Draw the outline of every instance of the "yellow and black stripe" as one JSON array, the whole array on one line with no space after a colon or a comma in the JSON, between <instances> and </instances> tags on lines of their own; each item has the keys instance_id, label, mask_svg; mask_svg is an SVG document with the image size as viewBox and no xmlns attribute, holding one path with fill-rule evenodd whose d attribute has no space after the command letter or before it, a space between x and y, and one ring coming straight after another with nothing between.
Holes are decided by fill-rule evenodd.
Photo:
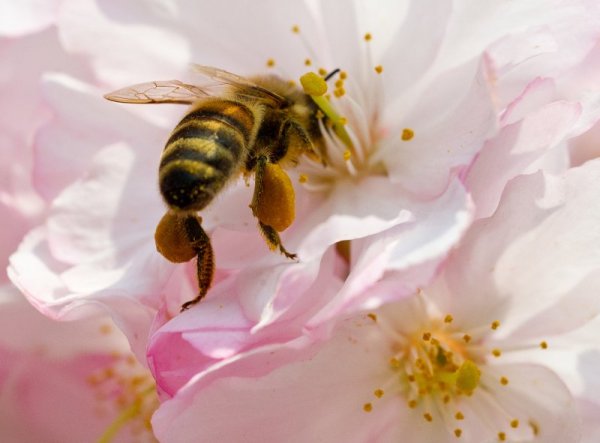
<instances>
[{"instance_id":1,"label":"yellow and black stripe","mask_svg":"<svg viewBox=\"0 0 600 443\"><path fill-rule=\"evenodd\" d=\"M255 119L251 110L242 103L221 99L203 101L189 112L176 127L167 142L163 153L159 169L159 186L164 199L170 207L183 210L200 210L206 206L240 168L247 150L255 123Z\"/></svg>"}]
</instances>

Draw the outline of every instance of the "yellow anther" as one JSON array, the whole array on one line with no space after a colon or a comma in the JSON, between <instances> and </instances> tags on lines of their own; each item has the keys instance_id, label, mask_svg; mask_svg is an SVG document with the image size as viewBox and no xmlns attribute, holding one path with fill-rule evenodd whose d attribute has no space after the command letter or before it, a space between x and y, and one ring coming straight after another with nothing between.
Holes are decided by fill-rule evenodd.
<instances>
[{"instance_id":1,"label":"yellow anther","mask_svg":"<svg viewBox=\"0 0 600 443\"><path fill-rule=\"evenodd\" d=\"M505 386L508 385L509 381L507 377L503 376L500 379L500 383Z\"/></svg>"},{"instance_id":2,"label":"yellow anther","mask_svg":"<svg viewBox=\"0 0 600 443\"><path fill-rule=\"evenodd\" d=\"M503 432L499 432L498 435L498 439L501 441L506 441L506 434Z\"/></svg>"},{"instance_id":3,"label":"yellow anther","mask_svg":"<svg viewBox=\"0 0 600 443\"><path fill-rule=\"evenodd\" d=\"M324 77L328 74L328 71L324 68L319 68L318 70L318 74Z\"/></svg>"},{"instance_id":4,"label":"yellow anther","mask_svg":"<svg viewBox=\"0 0 600 443\"><path fill-rule=\"evenodd\" d=\"M494 330L498 329L499 325L500 327L500 322L498 320L494 320L496 321L493 321L491 325L491 329Z\"/></svg>"},{"instance_id":5,"label":"yellow anther","mask_svg":"<svg viewBox=\"0 0 600 443\"><path fill-rule=\"evenodd\" d=\"M275 60L271 58L269 60L268 58L266 65L267 63L267 67L274 67L275 65Z\"/></svg>"},{"instance_id":6,"label":"yellow anther","mask_svg":"<svg viewBox=\"0 0 600 443\"><path fill-rule=\"evenodd\" d=\"M431 333L429 332L425 332L424 334L423 332L422 339L425 341L429 341L431 338Z\"/></svg>"},{"instance_id":7,"label":"yellow anther","mask_svg":"<svg viewBox=\"0 0 600 443\"><path fill-rule=\"evenodd\" d=\"M300 29L298 25L293 25L291 29L293 33L299 33L300 31Z\"/></svg>"},{"instance_id":8,"label":"yellow anther","mask_svg":"<svg viewBox=\"0 0 600 443\"><path fill-rule=\"evenodd\" d=\"M324 95L327 91L327 84L323 78L313 72L308 72L300 77L300 82L303 88L305 93L311 96L316 97L320 97Z\"/></svg>"},{"instance_id":9,"label":"yellow anther","mask_svg":"<svg viewBox=\"0 0 600 443\"><path fill-rule=\"evenodd\" d=\"M347 72L343 71L342 70L339 74L339 78L342 80L345 80L346 79L348 75Z\"/></svg>"},{"instance_id":10,"label":"yellow anther","mask_svg":"<svg viewBox=\"0 0 600 443\"><path fill-rule=\"evenodd\" d=\"M471 340L471 336L467 334L463 335L463 340L465 343L469 343Z\"/></svg>"},{"instance_id":11,"label":"yellow anther","mask_svg":"<svg viewBox=\"0 0 600 443\"><path fill-rule=\"evenodd\" d=\"M458 428L454 430L454 433L457 438L459 438L462 434L462 430L459 428Z\"/></svg>"},{"instance_id":12,"label":"yellow anther","mask_svg":"<svg viewBox=\"0 0 600 443\"><path fill-rule=\"evenodd\" d=\"M366 315L372 320L372 321L377 322L377 315L373 313L370 313Z\"/></svg>"},{"instance_id":13,"label":"yellow anther","mask_svg":"<svg viewBox=\"0 0 600 443\"><path fill-rule=\"evenodd\" d=\"M462 412L461 413L460 411L455 414L455 419L458 420L464 420L464 416Z\"/></svg>"},{"instance_id":14,"label":"yellow anther","mask_svg":"<svg viewBox=\"0 0 600 443\"><path fill-rule=\"evenodd\" d=\"M383 72L383 68L382 65L378 65L374 67L374 69L377 74L381 74Z\"/></svg>"},{"instance_id":15,"label":"yellow anther","mask_svg":"<svg viewBox=\"0 0 600 443\"><path fill-rule=\"evenodd\" d=\"M367 42L372 40L372 34L370 33L366 33L364 36L364 40L367 41Z\"/></svg>"},{"instance_id":16,"label":"yellow anther","mask_svg":"<svg viewBox=\"0 0 600 443\"><path fill-rule=\"evenodd\" d=\"M546 341L542 341L541 343L540 341L540 348L543 349L547 349L548 347L548 345Z\"/></svg>"},{"instance_id":17,"label":"yellow anther","mask_svg":"<svg viewBox=\"0 0 600 443\"><path fill-rule=\"evenodd\" d=\"M447 393L443 398L443 402L444 404L448 404L450 401L450 397Z\"/></svg>"},{"instance_id":18,"label":"yellow anther","mask_svg":"<svg viewBox=\"0 0 600 443\"><path fill-rule=\"evenodd\" d=\"M343 154L343 157L345 161L349 161L352 156L352 154L350 150L345 150Z\"/></svg>"},{"instance_id":19,"label":"yellow anther","mask_svg":"<svg viewBox=\"0 0 600 443\"><path fill-rule=\"evenodd\" d=\"M427 412L428 413L424 413L423 416L426 421L430 422L434 419L433 418L431 414Z\"/></svg>"},{"instance_id":20,"label":"yellow anther","mask_svg":"<svg viewBox=\"0 0 600 443\"><path fill-rule=\"evenodd\" d=\"M345 89L343 88L336 88L333 93L336 98L339 98L345 95Z\"/></svg>"},{"instance_id":21,"label":"yellow anther","mask_svg":"<svg viewBox=\"0 0 600 443\"><path fill-rule=\"evenodd\" d=\"M416 381L416 377L412 374L407 374L407 380L412 383Z\"/></svg>"},{"instance_id":22,"label":"yellow anther","mask_svg":"<svg viewBox=\"0 0 600 443\"><path fill-rule=\"evenodd\" d=\"M407 141L411 140L414 136L414 132L413 130L409 128L405 128L402 132L401 138L403 141Z\"/></svg>"},{"instance_id":23,"label":"yellow anther","mask_svg":"<svg viewBox=\"0 0 600 443\"><path fill-rule=\"evenodd\" d=\"M310 66L312 63L310 59L308 57L304 62L305 66Z\"/></svg>"},{"instance_id":24,"label":"yellow anther","mask_svg":"<svg viewBox=\"0 0 600 443\"><path fill-rule=\"evenodd\" d=\"M436 338L431 338L431 344L434 346L438 346L440 344L439 340L435 339Z\"/></svg>"},{"instance_id":25,"label":"yellow anther","mask_svg":"<svg viewBox=\"0 0 600 443\"><path fill-rule=\"evenodd\" d=\"M515 419L510 422L510 426L513 428L517 428L519 425L519 420L517 419Z\"/></svg>"},{"instance_id":26,"label":"yellow anther","mask_svg":"<svg viewBox=\"0 0 600 443\"><path fill-rule=\"evenodd\" d=\"M492 350L492 355L495 357L500 357L501 355L501 350L496 348Z\"/></svg>"},{"instance_id":27,"label":"yellow anther","mask_svg":"<svg viewBox=\"0 0 600 443\"><path fill-rule=\"evenodd\" d=\"M373 408L372 404L370 403L365 403L363 406L363 410L366 412L371 412Z\"/></svg>"},{"instance_id":28,"label":"yellow anther","mask_svg":"<svg viewBox=\"0 0 600 443\"><path fill-rule=\"evenodd\" d=\"M408 407L412 409L416 408L417 404L417 401L413 399L408 402Z\"/></svg>"},{"instance_id":29,"label":"yellow anther","mask_svg":"<svg viewBox=\"0 0 600 443\"><path fill-rule=\"evenodd\" d=\"M456 386L460 389L468 393L472 392L478 386L481 374L481 372L477 366L473 361L469 360L465 360L464 362L457 371Z\"/></svg>"},{"instance_id":30,"label":"yellow anther","mask_svg":"<svg viewBox=\"0 0 600 443\"><path fill-rule=\"evenodd\" d=\"M305 174L300 174L299 177L299 182L302 183L306 183L308 180L308 176Z\"/></svg>"},{"instance_id":31,"label":"yellow anther","mask_svg":"<svg viewBox=\"0 0 600 443\"><path fill-rule=\"evenodd\" d=\"M344 84L344 81L340 79L338 79L334 84L336 88L342 88Z\"/></svg>"},{"instance_id":32,"label":"yellow anther","mask_svg":"<svg viewBox=\"0 0 600 443\"><path fill-rule=\"evenodd\" d=\"M446 323L450 323L454 320L453 319L452 315L448 314L447 314L444 319L444 322Z\"/></svg>"},{"instance_id":33,"label":"yellow anther","mask_svg":"<svg viewBox=\"0 0 600 443\"><path fill-rule=\"evenodd\" d=\"M400 360L394 357L393 356L390 360L390 364L391 368L396 369L400 368L401 363Z\"/></svg>"},{"instance_id":34,"label":"yellow anther","mask_svg":"<svg viewBox=\"0 0 600 443\"><path fill-rule=\"evenodd\" d=\"M378 398L380 398L384 395L384 391L381 389L377 389L374 391L374 395Z\"/></svg>"}]
</instances>

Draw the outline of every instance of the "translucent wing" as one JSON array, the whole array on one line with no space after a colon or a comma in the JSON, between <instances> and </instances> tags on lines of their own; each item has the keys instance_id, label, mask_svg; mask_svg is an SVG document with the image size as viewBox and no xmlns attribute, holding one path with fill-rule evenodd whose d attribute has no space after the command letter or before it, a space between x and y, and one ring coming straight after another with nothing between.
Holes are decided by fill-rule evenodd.
<instances>
[{"instance_id":1,"label":"translucent wing","mask_svg":"<svg viewBox=\"0 0 600 443\"><path fill-rule=\"evenodd\" d=\"M207 91L200 87L182 82L177 80L171 80L167 81L157 81L138 84L106 94L104 97L109 100L122 103L141 104L154 104L165 103L190 104L195 102L200 99L212 95Z\"/></svg>"},{"instance_id":2,"label":"translucent wing","mask_svg":"<svg viewBox=\"0 0 600 443\"><path fill-rule=\"evenodd\" d=\"M269 90L258 85L249 79L232 73L218 68L196 64L192 64L192 69L197 72L210 78L213 80L222 84L231 85L242 89L246 91L252 91L252 94L245 94L248 95L256 96L256 98L269 98L278 102L285 102L285 98Z\"/></svg>"}]
</instances>

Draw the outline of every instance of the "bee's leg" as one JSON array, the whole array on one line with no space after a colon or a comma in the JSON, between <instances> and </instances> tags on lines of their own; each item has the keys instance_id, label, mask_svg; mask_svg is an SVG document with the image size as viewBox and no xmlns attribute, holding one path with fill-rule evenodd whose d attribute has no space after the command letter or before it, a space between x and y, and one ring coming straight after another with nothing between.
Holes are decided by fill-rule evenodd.
<instances>
[{"instance_id":1,"label":"bee's leg","mask_svg":"<svg viewBox=\"0 0 600 443\"><path fill-rule=\"evenodd\" d=\"M259 227L271 251L277 249L288 258L295 259L296 255L286 250L282 243L278 233L286 229L293 222L295 207L295 198L291 180L279 165L270 163L267 156L262 155L257 158L255 169L255 187L252 201L250 205L254 216L259 219Z\"/></svg>"},{"instance_id":2,"label":"bee's leg","mask_svg":"<svg viewBox=\"0 0 600 443\"><path fill-rule=\"evenodd\" d=\"M290 259L297 259L297 254L288 252L282 244L278 233L275 229L270 226L266 225L259 221L259 225L261 232L263 236L267 242L270 250L279 249L280 253L284 255Z\"/></svg>"},{"instance_id":3,"label":"bee's leg","mask_svg":"<svg viewBox=\"0 0 600 443\"><path fill-rule=\"evenodd\" d=\"M215 268L214 259L214 255L210 240L208 236L201 226L201 218L196 216L187 216L183 222L186 234L191 246L197 254L197 274L199 289L198 296L182 305L181 311L185 310L197 303L205 296L212 283Z\"/></svg>"}]
</instances>

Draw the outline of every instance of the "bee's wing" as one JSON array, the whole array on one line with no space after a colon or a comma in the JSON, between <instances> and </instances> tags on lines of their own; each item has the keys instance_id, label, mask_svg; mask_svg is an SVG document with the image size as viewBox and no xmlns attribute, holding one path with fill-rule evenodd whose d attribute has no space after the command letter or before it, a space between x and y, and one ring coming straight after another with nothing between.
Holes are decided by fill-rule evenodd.
<instances>
[{"instance_id":1,"label":"bee's wing","mask_svg":"<svg viewBox=\"0 0 600 443\"><path fill-rule=\"evenodd\" d=\"M154 104L165 103L188 104L194 103L199 99L212 95L204 89L194 85L184 83L177 80L169 80L167 81L155 81L133 85L104 95L105 98L109 100L122 103L141 104Z\"/></svg>"},{"instance_id":2,"label":"bee's wing","mask_svg":"<svg viewBox=\"0 0 600 443\"><path fill-rule=\"evenodd\" d=\"M192 69L197 72L206 76L220 83L246 89L250 88L257 93L252 95L252 96L260 99L261 97L268 98L277 102L282 103L286 101L285 98L271 91L256 84L249 79L232 73L218 68L196 64L192 64Z\"/></svg>"}]
</instances>

